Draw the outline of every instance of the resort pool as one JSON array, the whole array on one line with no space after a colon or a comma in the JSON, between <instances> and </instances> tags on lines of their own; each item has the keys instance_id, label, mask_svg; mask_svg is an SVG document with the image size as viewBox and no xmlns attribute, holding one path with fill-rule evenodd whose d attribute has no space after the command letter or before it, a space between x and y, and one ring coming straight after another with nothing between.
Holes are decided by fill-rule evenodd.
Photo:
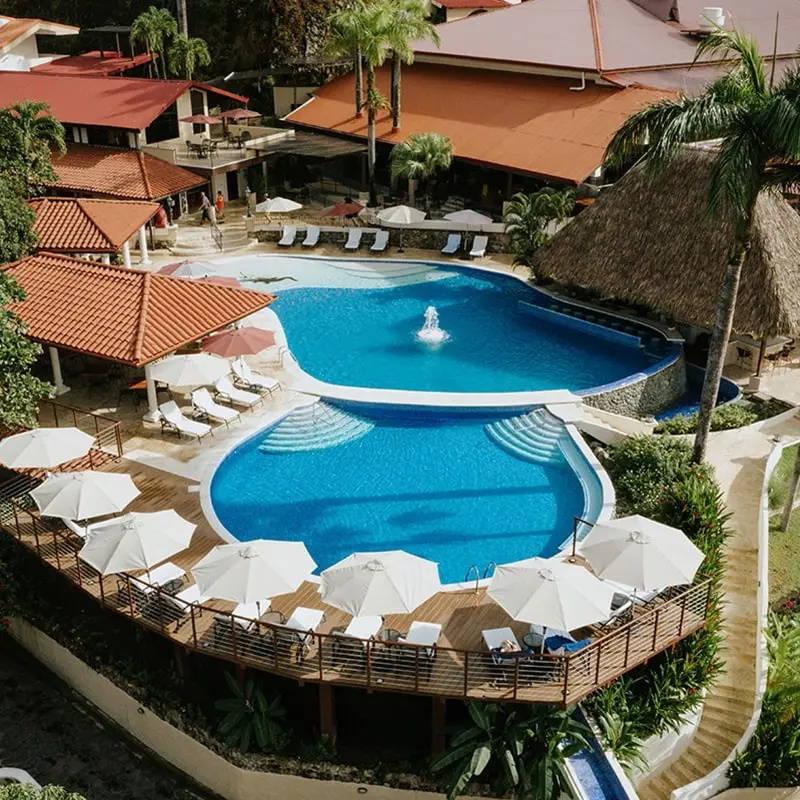
<instances>
[{"instance_id":1,"label":"resort pool","mask_svg":"<svg viewBox=\"0 0 800 800\"><path fill-rule=\"evenodd\" d=\"M354 415L324 404L315 411L297 411L274 428L260 433L229 453L214 474L209 497L219 521L236 539L275 538L304 541L321 569L356 551L403 549L439 563L442 582L461 582L472 564L482 572L489 561L508 562L535 555L552 556L571 532L574 515L584 514L584 487L558 447L545 454L541 463L512 454L489 437L486 418L449 418L443 415L406 418L398 411Z\"/></svg>"}]
</instances>

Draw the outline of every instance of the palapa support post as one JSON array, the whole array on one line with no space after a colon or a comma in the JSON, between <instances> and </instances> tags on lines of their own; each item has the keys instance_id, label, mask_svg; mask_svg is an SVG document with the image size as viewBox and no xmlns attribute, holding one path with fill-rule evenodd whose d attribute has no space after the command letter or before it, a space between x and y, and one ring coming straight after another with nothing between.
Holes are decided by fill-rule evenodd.
<instances>
[{"instance_id":1,"label":"palapa support post","mask_svg":"<svg viewBox=\"0 0 800 800\"><path fill-rule=\"evenodd\" d=\"M319 690L320 732L321 736L327 737L329 743L333 746L336 742L337 734L336 724L334 688L331 684L325 683L319 683Z\"/></svg>"},{"instance_id":2,"label":"palapa support post","mask_svg":"<svg viewBox=\"0 0 800 800\"><path fill-rule=\"evenodd\" d=\"M577 559L577 542L578 526L582 523L587 525L593 527L595 523L575 515L573 523L572 542L571 554L568 560L570 563L574 563Z\"/></svg>"}]
</instances>

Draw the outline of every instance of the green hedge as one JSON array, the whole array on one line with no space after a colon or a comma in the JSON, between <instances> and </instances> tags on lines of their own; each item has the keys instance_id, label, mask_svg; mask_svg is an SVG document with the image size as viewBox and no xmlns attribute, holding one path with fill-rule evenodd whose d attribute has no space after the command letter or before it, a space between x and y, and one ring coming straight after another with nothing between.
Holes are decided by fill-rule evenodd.
<instances>
[{"instance_id":1,"label":"green hedge","mask_svg":"<svg viewBox=\"0 0 800 800\"><path fill-rule=\"evenodd\" d=\"M745 401L733 403L716 408L712 414L711 431L720 431L743 427L772 417L787 410L789 406L781 401L773 399L765 401ZM679 415L659 423L653 432L677 435L694 433L697 425L697 413L685 415Z\"/></svg>"}]
</instances>

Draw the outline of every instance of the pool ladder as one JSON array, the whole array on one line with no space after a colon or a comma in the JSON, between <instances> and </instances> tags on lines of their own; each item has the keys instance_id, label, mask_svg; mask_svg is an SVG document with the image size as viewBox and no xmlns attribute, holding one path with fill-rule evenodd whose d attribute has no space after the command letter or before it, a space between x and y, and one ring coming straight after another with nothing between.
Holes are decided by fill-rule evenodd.
<instances>
[{"instance_id":1,"label":"pool ladder","mask_svg":"<svg viewBox=\"0 0 800 800\"><path fill-rule=\"evenodd\" d=\"M468 583L471 579L471 575L475 573L475 592L479 592L479 584L481 579L486 579L491 571L493 572L497 565L494 561L489 561L484 570L482 576L477 565L473 564L467 572L463 583Z\"/></svg>"}]
</instances>

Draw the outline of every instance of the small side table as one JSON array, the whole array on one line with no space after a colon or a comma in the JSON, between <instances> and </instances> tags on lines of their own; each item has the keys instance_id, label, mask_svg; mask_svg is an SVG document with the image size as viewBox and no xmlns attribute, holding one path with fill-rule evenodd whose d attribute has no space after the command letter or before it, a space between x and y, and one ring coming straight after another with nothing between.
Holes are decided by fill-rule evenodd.
<instances>
[{"instance_id":1,"label":"small side table","mask_svg":"<svg viewBox=\"0 0 800 800\"><path fill-rule=\"evenodd\" d=\"M543 644L543 637L541 633L535 632L527 632L522 638L522 643L526 648L537 652L542 650Z\"/></svg>"}]
</instances>

